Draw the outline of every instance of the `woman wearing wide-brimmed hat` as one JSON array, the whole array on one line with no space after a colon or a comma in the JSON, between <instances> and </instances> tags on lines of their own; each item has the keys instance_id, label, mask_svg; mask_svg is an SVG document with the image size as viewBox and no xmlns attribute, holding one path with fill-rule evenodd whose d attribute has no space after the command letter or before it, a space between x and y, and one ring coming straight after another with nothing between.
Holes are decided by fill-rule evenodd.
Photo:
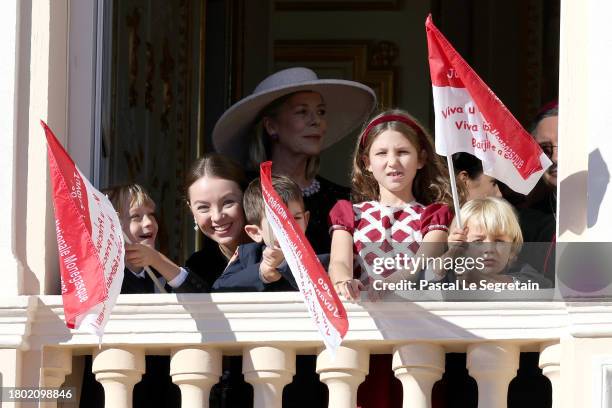
<instances>
[{"instance_id":1,"label":"woman wearing wide-brimmed hat","mask_svg":"<svg viewBox=\"0 0 612 408\"><path fill-rule=\"evenodd\" d=\"M273 160L273 172L291 177L302 189L306 208L311 212L310 221L306 234L316 253L329 253L330 241L327 223L327 215L337 200L349 198L349 189L338 185L318 175L319 153L346 136L366 120L376 104L375 94L369 87L353 81L330 79L319 79L314 72L306 68L290 68L275 73L263 80L252 93L229 108L220 118L213 131L213 141L216 151L240 160L249 171L256 172L260 163L267 160Z\"/></svg>"}]
</instances>

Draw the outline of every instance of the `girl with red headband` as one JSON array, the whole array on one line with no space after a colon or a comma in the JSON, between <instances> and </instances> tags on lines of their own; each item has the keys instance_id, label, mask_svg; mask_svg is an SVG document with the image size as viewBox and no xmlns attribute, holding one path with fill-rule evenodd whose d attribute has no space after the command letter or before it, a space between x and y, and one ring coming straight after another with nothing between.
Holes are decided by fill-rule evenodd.
<instances>
[{"instance_id":1,"label":"girl with red headband","mask_svg":"<svg viewBox=\"0 0 612 408\"><path fill-rule=\"evenodd\" d=\"M372 119L362 131L354 153L352 177L353 189L352 193L353 203L339 200L328 215L332 236L332 246L329 273L337 293L352 301L359 299L359 291L377 279L396 282L402 279L418 281L420 270L396 269L380 261L380 258L389 258L417 256L429 257L442 255L448 235L448 227L453 217L449 207L453 201L449 191L448 173L440 158L435 154L432 140L421 125L406 112L399 110L390 110L382 113ZM440 243L434 245L420 246L423 242Z\"/></svg>"},{"instance_id":2,"label":"girl with red headband","mask_svg":"<svg viewBox=\"0 0 612 408\"><path fill-rule=\"evenodd\" d=\"M353 187L352 195L353 203L339 200L328 215L332 233L332 241L329 274L337 293L352 301L359 299L359 291L367 285L376 289L375 280L383 279L387 282L398 282L403 279L414 281L419 279L418 271L406 269L385 268L381 271L379 260L397 256L438 256L444 252L452 215L449 209L452 198L449 192L449 178L443 163L435 153L431 138L419 123L403 110L392 110L380 114L372 119L364 128L358 140L353 159L352 183ZM393 408L402 406L402 389L392 375L390 355L372 355L370 359L370 374L359 389L356 405L364 407ZM432 242L426 246L421 246L422 242Z\"/></svg>"}]
</instances>

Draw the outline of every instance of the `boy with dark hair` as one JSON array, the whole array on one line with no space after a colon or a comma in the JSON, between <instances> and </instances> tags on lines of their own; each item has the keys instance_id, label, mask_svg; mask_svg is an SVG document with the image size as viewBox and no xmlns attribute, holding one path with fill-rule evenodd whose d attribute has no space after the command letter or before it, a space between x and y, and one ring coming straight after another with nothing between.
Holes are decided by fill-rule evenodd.
<instances>
[{"instance_id":1,"label":"boy with dark hair","mask_svg":"<svg viewBox=\"0 0 612 408\"><path fill-rule=\"evenodd\" d=\"M290 291L299 290L296 282L267 220L265 212L260 180L259 177L250 183L244 194L243 200L246 219L245 231L254 242L238 246L237 253L223 273L213 284L213 291L224 291L228 292L245 291ZM305 232L310 214L305 210L301 190L298 185L286 176L272 176L272 186L283 201L301 229Z\"/></svg>"}]
</instances>

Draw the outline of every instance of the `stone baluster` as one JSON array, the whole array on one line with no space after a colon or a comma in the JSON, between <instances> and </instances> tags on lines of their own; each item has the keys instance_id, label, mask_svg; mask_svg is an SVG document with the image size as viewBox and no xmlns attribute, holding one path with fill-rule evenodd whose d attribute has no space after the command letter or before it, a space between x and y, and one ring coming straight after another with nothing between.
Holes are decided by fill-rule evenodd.
<instances>
[{"instance_id":1,"label":"stone baluster","mask_svg":"<svg viewBox=\"0 0 612 408\"><path fill-rule=\"evenodd\" d=\"M50 388L59 388L64 383L66 376L70 374L72 369L72 353L70 349L64 348L45 348L42 353L42 365L40 369L40 383L41 387ZM39 406L42 408L53 408L57 407L57 401L41 401Z\"/></svg>"},{"instance_id":2,"label":"stone baluster","mask_svg":"<svg viewBox=\"0 0 612 408\"><path fill-rule=\"evenodd\" d=\"M561 344L557 342L551 342L549 343L543 344L540 350L539 366L542 370L542 373L550 380L552 387L552 408L558 408L562 406L561 399L561 373L560 369L561 355Z\"/></svg>"},{"instance_id":3,"label":"stone baluster","mask_svg":"<svg viewBox=\"0 0 612 408\"><path fill-rule=\"evenodd\" d=\"M127 347L125 348L109 348L100 350L96 349L93 360L92 371L95 375L97 381L101 383L104 388L105 396L105 408L131 408L132 404L133 386L141 380L142 375L145 371L145 356L144 349Z\"/></svg>"},{"instance_id":4,"label":"stone baluster","mask_svg":"<svg viewBox=\"0 0 612 408\"><path fill-rule=\"evenodd\" d=\"M317 358L317 366L316 370L320 377L321 381L327 385L329 392L329 401L328 406L331 408L354 408L356 405L358 387L364 381L365 377L369 371L369 353L364 349L360 348L340 346L336 351L335 359L331 356L328 350L322 351Z\"/></svg>"},{"instance_id":5,"label":"stone baluster","mask_svg":"<svg viewBox=\"0 0 612 408\"><path fill-rule=\"evenodd\" d=\"M470 374L476 381L478 386L478 408L503 408L507 407L507 396L509 383L516 375L518 369L520 352L519 347L513 344L487 343L478 343L469 346L467 352L467 367Z\"/></svg>"},{"instance_id":6,"label":"stone baluster","mask_svg":"<svg viewBox=\"0 0 612 408\"><path fill-rule=\"evenodd\" d=\"M267 346L255 346L247 348L243 352L243 372L245 380L253 386L254 394L254 408L282 408L282 396L284 386L291 382L295 372L295 351L288 349L279 347Z\"/></svg>"},{"instance_id":7,"label":"stone baluster","mask_svg":"<svg viewBox=\"0 0 612 408\"><path fill-rule=\"evenodd\" d=\"M181 391L181 408L208 408L211 388L218 382L221 374L221 365L222 355L220 351L215 349L189 348L172 349L170 365L170 374L174 383L178 385Z\"/></svg>"},{"instance_id":8,"label":"stone baluster","mask_svg":"<svg viewBox=\"0 0 612 408\"><path fill-rule=\"evenodd\" d=\"M441 346L433 344L419 343L400 345L394 349L392 365L396 377L402 382L403 390L403 408L431 408L431 395L434 384L442 377L445 367L445 351Z\"/></svg>"}]
</instances>

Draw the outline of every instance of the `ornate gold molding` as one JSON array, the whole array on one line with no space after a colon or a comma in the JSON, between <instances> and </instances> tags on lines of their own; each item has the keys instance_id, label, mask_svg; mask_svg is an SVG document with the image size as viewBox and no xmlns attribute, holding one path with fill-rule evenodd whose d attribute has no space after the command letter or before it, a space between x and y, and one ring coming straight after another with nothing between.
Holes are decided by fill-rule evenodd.
<instances>
[{"instance_id":1,"label":"ornate gold molding","mask_svg":"<svg viewBox=\"0 0 612 408\"><path fill-rule=\"evenodd\" d=\"M401 0L332 0L328 1L314 0L275 0L275 9L279 11L356 11L379 10L397 10L401 8Z\"/></svg>"},{"instance_id":2,"label":"ornate gold molding","mask_svg":"<svg viewBox=\"0 0 612 408\"><path fill-rule=\"evenodd\" d=\"M371 41L357 41L299 40L297 41L276 41L274 45L274 52L275 70L293 66L304 66L312 69L322 77L333 76L337 78L353 80L369 85L376 93L380 104L382 108L394 107L396 102L397 72L394 64L400 49L393 43L387 41L375 43Z\"/></svg>"}]
</instances>

